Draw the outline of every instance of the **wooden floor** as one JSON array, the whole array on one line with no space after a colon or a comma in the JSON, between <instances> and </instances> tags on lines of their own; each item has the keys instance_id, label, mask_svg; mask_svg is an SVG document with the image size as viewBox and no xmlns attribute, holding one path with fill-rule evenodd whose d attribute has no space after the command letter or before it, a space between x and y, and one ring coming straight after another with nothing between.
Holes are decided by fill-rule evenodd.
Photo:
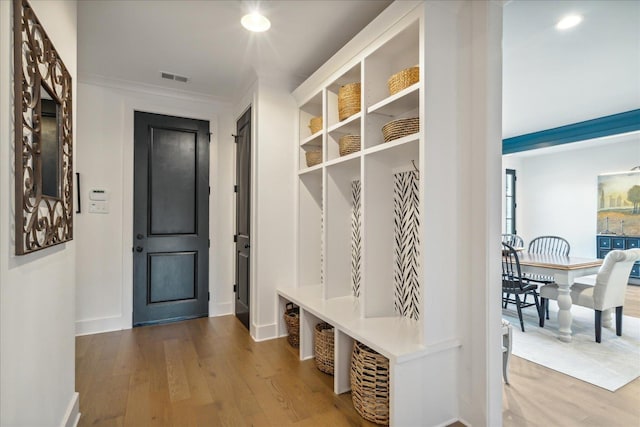
<instances>
[{"instance_id":1,"label":"wooden floor","mask_svg":"<svg viewBox=\"0 0 640 427\"><path fill-rule=\"evenodd\" d=\"M76 343L76 389L80 394L80 426L282 426L374 426L361 418L352 406L350 394L333 395L333 378L317 370L313 361L299 362L297 352L283 339L255 343L235 316L213 317L157 326L151 326L122 331L78 337Z\"/></svg>"},{"instance_id":2,"label":"wooden floor","mask_svg":"<svg viewBox=\"0 0 640 427\"><path fill-rule=\"evenodd\" d=\"M625 304L623 309L624 315L633 317L640 318L640 286L633 286L629 285L626 292L625 299Z\"/></svg>"},{"instance_id":3,"label":"wooden floor","mask_svg":"<svg viewBox=\"0 0 640 427\"><path fill-rule=\"evenodd\" d=\"M510 366L510 385L503 387L503 426L508 427L560 426L567 427L580 426L615 427L640 426L640 378L613 392L592 385L526 360L513 356ZM624 315L640 318L640 286L628 286L625 298Z\"/></svg>"},{"instance_id":4,"label":"wooden floor","mask_svg":"<svg viewBox=\"0 0 640 427\"><path fill-rule=\"evenodd\" d=\"M76 337L76 389L80 394L81 426L332 426L374 426L362 419L353 408L350 394L333 395L333 378L318 371L312 361L298 362L297 350L289 346L285 338L257 343L252 341L244 327L232 316L224 316L87 336ZM513 357L510 372L511 385L503 388L503 421L505 426L640 426L640 378L613 393L517 357ZM629 287L624 314L640 317L640 287Z\"/></svg>"},{"instance_id":5,"label":"wooden floor","mask_svg":"<svg viewBox=\"0 0 640 427\"><path fill-rule=\"evenodd\" d=\"M640 379L635 380L613 393L542 366L514 356L510 365L510 385L503 386L503 427L543 426L574 427L582 426L605 427L640 427Z\"/></svg>"}]
</instances>

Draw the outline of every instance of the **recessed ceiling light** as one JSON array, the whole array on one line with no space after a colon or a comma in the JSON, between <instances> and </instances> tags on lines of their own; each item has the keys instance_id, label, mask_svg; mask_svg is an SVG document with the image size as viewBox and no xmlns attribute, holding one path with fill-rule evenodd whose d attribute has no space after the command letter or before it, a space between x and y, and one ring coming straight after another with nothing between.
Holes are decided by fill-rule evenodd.
<instances>
[{"instance_id":1,"label":"recessed ceiling light","mask_svg":"<svg viewBox=\"0 0 640 427\"><path fill-rule=\"evenodd\" d=\"M264 16L257 12L245 15L241 19L241 23L243 27L250 31L255 32L262 32L266 31L270 28L271 24L269 20Z\"/></svg>"},{"instance_id":2,"label":"recessed ceiling light","mask_svg":"<svg viewBox=\"0 0 640 427\"><path fill-rule=\"evenodd\" d=\"M582 22L583 18L581 15L570 15L563 17L556 25L556 29L561 30L563 30L571 28L578 25L578 24Z\"/></svg>"}]
</instances>

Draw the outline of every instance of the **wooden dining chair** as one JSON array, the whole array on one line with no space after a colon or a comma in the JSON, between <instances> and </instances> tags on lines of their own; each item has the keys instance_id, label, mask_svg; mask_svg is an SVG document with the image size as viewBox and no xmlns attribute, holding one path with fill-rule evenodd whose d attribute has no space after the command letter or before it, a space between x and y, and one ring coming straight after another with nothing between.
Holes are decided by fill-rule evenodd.
<instances>
[{"instance_id":1,"label":"wooden dining chair","mask_svg":"<svg viewBox=\"0 0 640 427\"><path fill-rule=\"evenodd\" d=\"M528 252L534 254L546 254L564 256L569 256L570 250L570 243L565 239L558 236L539 236L530 241L528 248Z\"/></svg>"},{"instance_id":2,"label":"wooden dining chair","mask_svg":"<svg viewBox=\"0 0 640 427\"><path fill-rule=\"evenodd\" d=\"M537 290L537 284L530 283L527 279L522 276L520 264L517 251L511 246L502 242L502 293L508 295L502 299L509 298L512 294L513 298L508 301L515 303L517 310L522 332L525 331L522 313L522 309L531 306L535 304L538 315L541 318L541 314ZM533 295L534 303L527 303L519 297L521 296Z\"/></svg>"},{"instance_id":3,"label":"wooden dining chair","mask_svg":"<svg viewBox=\"0 0 640 427\"><path fill-rule=\"evenodd\" d=\"M502 243L505 243L515 248L524 248L524 241L522 237L516 234L502 234Z\"/></svg>"},{"instance_id":4,"label":"wooden dining chair","mask_svg":"<svg viewBox=\"0 0 640 427\"><path fill-rule=\"evenodd\" d=\"M539 236L530 241L528 248L528 252L534 254L543 254L563 256L569 256L570 250L570 243L565 239L558 236ZM536 283L540 286L555 283L554 276L536 274L534 275L525 275L531 282ZM547 319L549 319L549 308L547 304L545 307L545 314Z\"/></svg>"},{"instance_id":5,"label":"wooden dining chair","mask_svg":"<svg viewBox=\"0 0 640 427\"><path fill-rule=\"evenodd\" d=\"M524 248L524 241L522 237L516 234L502 234L502 243L505 243L515 248ZM510 299L508 294L505 294L503 299L504 303L503 308L507 308Z\"/></svg>"},{"instance_id":6,"label":"wooden dining chair","mask_svg":"<svg viewBox=\"0 0 640 427\"><path fill-rule=\"evenodd\" d=\"M572 299L572 304L594 309L595 337L596 342L601 343L602 311L616 308L616 334L621 337L622 329L622 315L626 290L630 272L635 262L640 260L640 249L630 249L628 250L611 250L606 256L597 274L577 278L572 285L570 294ZM549 299L557 300L558 294L558 285L553 283L542 286L540 290L541 304L543 308L548 306ZM544 317L540 318L540 326L544 328Z\"/></svg>"}]
</instances>

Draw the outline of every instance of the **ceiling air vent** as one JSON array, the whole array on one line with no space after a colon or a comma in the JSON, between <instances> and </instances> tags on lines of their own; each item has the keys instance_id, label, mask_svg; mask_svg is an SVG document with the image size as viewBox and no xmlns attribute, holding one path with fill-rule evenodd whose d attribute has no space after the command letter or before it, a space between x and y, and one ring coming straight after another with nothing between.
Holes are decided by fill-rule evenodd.
<instances>
[{"instance_id":1,"label":"ceiling air vent","mask_svg":"<svg viewBox=\"0 0 640 427\"><path fill-rule=\"evenodd\" d=\"M189 79L188 77L182 76L167 72L161 72L161 77L164 79L172 80L184 83L188 83Z\"/></svg>"}]
</instances>

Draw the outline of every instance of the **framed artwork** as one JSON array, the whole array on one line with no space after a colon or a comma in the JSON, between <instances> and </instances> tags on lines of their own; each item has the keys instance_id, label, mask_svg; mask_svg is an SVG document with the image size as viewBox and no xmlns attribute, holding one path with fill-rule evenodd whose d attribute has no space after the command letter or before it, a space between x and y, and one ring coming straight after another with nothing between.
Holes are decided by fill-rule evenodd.
<instances>
[{"instance_id":1,"label":"framed artwork","mask_svg":"<svg viewBox=\"0 0 640 427\"><path fill-rule=\"evenodd\" d=\"M597 234L607 234L640 236L640 170L604 174L598 175L598 191Z\"/></svg>"}]
</instances>

